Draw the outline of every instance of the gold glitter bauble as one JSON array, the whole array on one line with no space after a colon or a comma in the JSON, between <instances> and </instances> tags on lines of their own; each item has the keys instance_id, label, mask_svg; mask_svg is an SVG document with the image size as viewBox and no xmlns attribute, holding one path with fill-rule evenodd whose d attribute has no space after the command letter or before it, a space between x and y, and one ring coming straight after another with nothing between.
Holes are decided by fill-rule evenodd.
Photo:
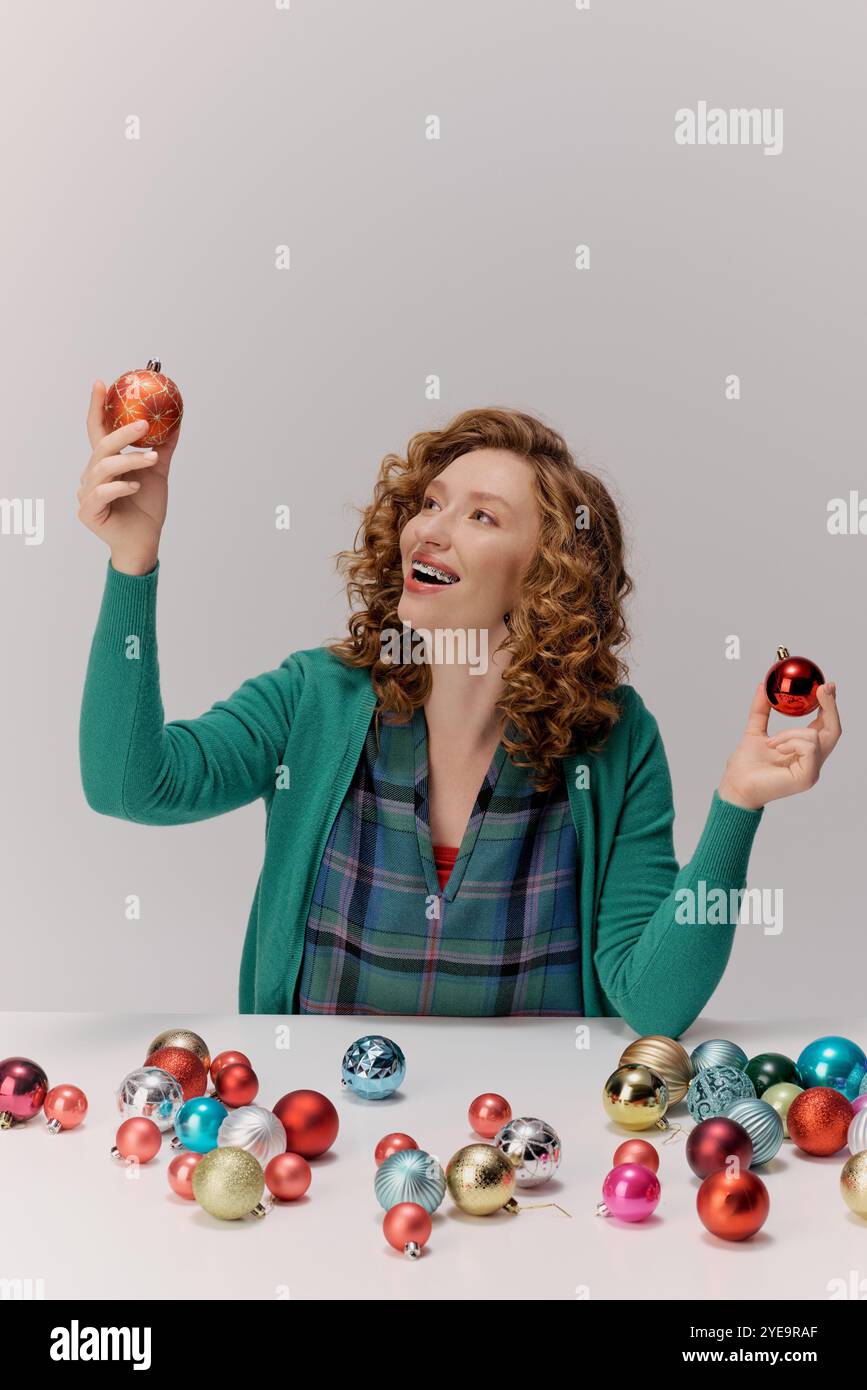
<instances>
[{"instance_id":1,"label":"gold glitter bauble","mask_svg":"<svg viewBox=\"0 0 867 1390\"><path fill-rule=\"evenodd\" d=\"M230 1146L216 1148L205 1154L193 1171L192 1186L195 1199L210 1214L222 1220L234 1220L250 1214L265 1215L265 1210L259 1203L264 1190L264 1172L256 1158L246 1150Z\"/></svg>"},{"instance_id":2,"label":"gold glitter bauble","mask_svg":"<svg viewBox=\"0 0 867 1390\"><path fill-rule=\"evenodd\" d=\"M619 1067L606 1081L603 1092L603 1105L610 1119L622 1127L632 1130L644 1130L653 1126L666 1127L662 1122L668 1107L668 1094L665 1081L644 1065L628 1065Z\"/></svg>"},{"instance_id":3,"label":"gold glitter bauble","mask_svg":"<svg viewBox=\"0 0 867 1390\"><path fill-rule=\"evenodd\" d=\"M851 1156L844 1165L840 1177L840 1189L844 1200L851 1211L863 1218L867 1218L867 1151L862 1151Z\"/></svg>"},{"instance_id":4,"label":"gold glitter bauble","mask_svg":"<svg viewBox=\"0 0 867 1390\"><path fill-rule=\"evenodd\" d=\"M643 1065L665 1081L668 1092L668 1104L674 1105L684 1098L694 1074L694 1069L690 1056L680 1043L663 1035L650 1035L635 1040L624 1050L619 1065Z\"/></svg>"},{"instance_id":5,"label":"gold glitter bauble","mask_svg":"<svg viewBox=\"0 0 867 1390\"><path fill-rule=\"evenodd\" d=\"M211 1060L206 1043L200 1036L191 1030L183 1029L170 1029L163 1032L154 1039L147 1049L145 1055L146 1059L155 1052L165 1047L173 1047L182 1048L193 1052L203 1064L206 1070L210 1068Z\"/></svg>"},{"instance_id":6,"label":"gold glitter bauble","mask_svg":"<svg viewBox=\"0 0 867 1390\"><path fill-rule=\"evenodd\" d=\"M785 1138L789 1138L787 1119L789 1108L796 1097L802 1093L803 1088L789 1082L779 1082L767 1088L762 1094L761 1099L777 1111L783 1123Z\"/></svg>"},{"instance_id":7,"label":"gold glitter bauble","mask_svg":"<svg viewBox=\"0 0 867 1390\"><path fill-rule=\"evenodd\" d=\"M516 1167L503 1151L493 1145L482 1143L476 1143L465 1146L456 1152L447 1165L445 1174L448 1191L461 1211L474 1216L490 1215L507 1206L513 1211L518 1209L514 1197L516 1178Z\"/></svg>"}]
</instances>

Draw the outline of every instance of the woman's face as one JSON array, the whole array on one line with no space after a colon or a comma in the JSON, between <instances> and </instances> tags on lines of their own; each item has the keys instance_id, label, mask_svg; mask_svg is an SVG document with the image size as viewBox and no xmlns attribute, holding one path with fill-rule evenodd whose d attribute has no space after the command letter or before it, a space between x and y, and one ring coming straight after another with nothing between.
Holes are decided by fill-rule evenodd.
<instances>
[{"instance_id":1,"label":"woman's face","mask_svg":"<svg viewBox=\"0 0 867 1390\"><path fill-rule=\"evenodd\" d=\"M527 460L502 449L482 448L457 457L428 486L418 513L405 524L400 540L404 586L398 609L400 620L416 628L475 628L495 632L520 596L521 580L534 554L538 542L539 515L534 488L534 470Z\"/></svg>"}]
</instances>

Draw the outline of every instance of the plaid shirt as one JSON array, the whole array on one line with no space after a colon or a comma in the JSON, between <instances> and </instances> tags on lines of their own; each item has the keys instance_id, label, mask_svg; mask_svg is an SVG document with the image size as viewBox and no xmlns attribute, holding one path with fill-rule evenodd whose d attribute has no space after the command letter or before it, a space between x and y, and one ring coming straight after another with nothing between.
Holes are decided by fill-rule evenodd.
<instances>
[{"instance_id":1,"label":"plaid shirt","mask_svg":"<svg viewBox=\"0 0 867 1390\"><path fill-rule=\"evenodd\" d=\"M515 767L500 743L477 797L445 890L440 890L429 826L427 728L422 708L404 724L380 722L379 745L373 720L356 771L329 835L318 872L306 928L295 1007L299 1013L474 1016L583 1014L577 899L577 838L563 781L546 793L533 789L525 769Z\"/></svg>"}]
</instances>

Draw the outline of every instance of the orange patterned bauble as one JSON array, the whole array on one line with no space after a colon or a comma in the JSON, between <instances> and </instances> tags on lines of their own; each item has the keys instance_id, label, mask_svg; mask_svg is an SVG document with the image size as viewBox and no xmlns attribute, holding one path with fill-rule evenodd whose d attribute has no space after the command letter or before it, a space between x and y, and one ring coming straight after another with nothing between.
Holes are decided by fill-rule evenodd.
<instances>
[{"instance_id":1,"label":"orange patterned bauble","mask_svg":"<svg viewBox=\"0 0 867 1390\"><path fill-rule=\"evenodd\" d=\"M804 1152L818 1156L829 1156L836 1153L846 1145L849 1126L855 1112L851 1103L841 1092L829 1087L816 1086L803 1091L792 1102L785 1117L790 1139Z\"/></svg>"},{"instance_id":2,"label":"orange patterned bauble","mask_svg":"<svg viewBox=\"0 0 867 1390\"><path fill-rule=\"evenodd\" d=\"M175 1078L180 1084L184 1100L204 1095L207 1087L208 1071L197 1055L185 1048L175 1047L163 1047L148 1056L145 1065L161 1068Z\"/></svg>"},{"instance_id":3,"label":"orange patterned bauble","mask_svg":"<svg viewBox=\"0 0 867 1390\"><path fill-rule=\"evenodd\" d=\"M145 436L136 440L136 446L151 446L163 444L179 427L183 413L183 402L177 384L160 371L161 362L150 358L146 368L126 372L108 387L104 404L104 424L110 432L144 418L150 423Z\"/></svg>"}]
</instances>

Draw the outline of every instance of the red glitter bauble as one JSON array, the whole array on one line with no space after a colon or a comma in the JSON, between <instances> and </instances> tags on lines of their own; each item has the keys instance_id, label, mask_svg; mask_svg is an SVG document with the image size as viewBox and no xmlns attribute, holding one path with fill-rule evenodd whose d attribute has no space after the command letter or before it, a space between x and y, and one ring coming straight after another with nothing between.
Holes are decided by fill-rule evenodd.
<instances>
[{"instance_id":1,"label":"red glitter bauble","mask_svg":"<svg viewBox=\"0 0 867 1390\"><path fill-rule=\"evenodd\" d=\"M824 677L819 667L806 657L790 656L786 648L780 647L777 652L778 660L769 670L765 679L765 691L772 708L785 716L796 717L810 713L818 707L817 686L824 684Z\"/></svg>"},{"instance_id":2,"label":"red glitter bauble","mask_svg":"<svg viewBox=\"0 0 867 1390\"><path fill-rule=\"evenodd\" d=\"M142 419L148 420L149 428L143 437L136 439L136 446L151 446L163 444L179 427L183 413L183 402L177 385L159 370L161 365L158 360L150 359L146 368L126 372L107 388L104 405L104 424L109 432Z\"/></svg>"},{"instance_id":3,"label":"red glitter bauble","mask_svg":"<svg viewBox=\"0 0 867 1390\"><path fill-rule=\"evenodd\" d=\"M42 1108L48 1089L47 1075L38 1064L28 1058L13 1056L0 1062L0 1128L9 1128L13 1120L21 1122L33 1118Z\"/></svg>"},{"instance_id":4,"label":"red glitter bauble","mask_svg":"<svg viewBox=\"0 0 867 1390\"><path fill-rule=\"evenodd\" d=\"M792 1101L786 1116L786 1121L790 1139L803 1151L814 1156L828 1156L836 1153L846 1145L848 1129L855 1112L851 1103L842 1093L832 1088L819 1086L806 1089Z\"/></svg>"},{"instance_id":5,"label":"red glitter bauble","mask_svg":"<svg viewBox=\"0 0 867 1390\"><path fill-rule=\"evenodd\" d=\"M210 1065L210 1079L215 1084L219 1072L225 1067L233 1063L239 1063L251 1066L250 1058L241 1052L228 1050L222 1052L215 1057Z\"/></svg>"},{"instance_id":6,"label":"red glitter bauble","mask_svg":"<svg viewBox=\"0 0 867 1390\"><path fill-rule=\"evenodd\" d=\"M157 1050L146 1059L145 1065L158 1067L172 1075L180 1084L184 1101L204 1095L207 1087L208 1071L196 1054L185 1048L175 1047L165 1047Z\"/></svg>"},{"instance_id":7,"label":"red glitter bauble","mask_svg":"<svg viewBox=\"0 0 867 1390\"><path fill-rule=\"evenodd\" d=\"M265 1169L265 1181L271 1193L279 1200L295 1200L303 1195L310 1185L312 1177L310 1166L305 1158L297 1153L286 1152L277 1155L270 1160Z\"/></svg>"},{"instance_id":8,"label":"red glitter bauble","mask_svg":"<svg viewBox=\"0 0 867 1390\"><path fill-rule=\"evenodd\" d=\"M378 1168L384 1161L398 1151L418 1149L418 1144L411 1136L400 1132L394 1132L383 1137L376 1146L374 1157Z\"/></svg>"},{"instance_id":9,"label":"red glitter bauble","mask_svg":"<svg viewBox=\"0 0 867 1390\"><path fill-rule=\"evenodd\" d=\"M335 1141L339 1127L339 1117L336 1108L328 1098L313 1090L300 1089L283 1096L273 1108L273 1112L282 1123L287 1135L287 1150L301 1155L306 1158L318 1157L329 1149Z\"/></svg>"},{"instance_id":10,"label":"red glitter bauble","mask_svg":"<svg viewBox=\"0 0 867 1390\"><path fill-rule=\"evenodd\" d=\"M230 1108L235 1108L252 1103L258 1093L259 1083L257 1075L247 1063L232 1062L221 1068L216 1078L215 1087L216 1095L223 1104Z\"/></svg>"},{"instance_id":11,"label":"red glitter bauble","mask_svg":"<svg viewBox=\"0 0 867 1390\"><path fill-rule=\"evenodd\" d=\"M407 1244L413 1242L422 1247L426 1244L431 1234L432 1224L431 1216L421 1205L410 1202L397 1203L386 1213L383 1222L383 1232L389 1244L395 1249L403 1253Z\"/></svg>"},{"instance_id":12,"label":"red glitter bauble","mask_svg":"<svg viewBox=\"0 0 867 1390\"><path fill-rule=\"evenodd\" d=\"M185 1150L176 1156L170 1163L167 1174L169 1183L173 1191L179 1196L188 1200L195 1200L192 1185L192 1176L195 1169L205 1154Z\"/></svg>"},{"instance_id":13,"label":"red glitter bauble","mask_svg":"<svg viewBox=\"0 0 867 1390\"><path fill-rule=\"evenodd\" d=\"M470 1127L480 1136L487 1139L493 1138L497 1133L512 1117L512 1110L508 1100L496 1093L483 1093L473 1100L468 1109L468 1119Z\"/></svg>"},{"instance_id":14,"label":"red glitter bauble","mask_svg":"<svg viewBox=\"0 0 867 1390\"><path fill-rule=\"evenodd\" d=\"M133 1117L124 1121L117 1130L115 1145L118 1154L123 1158L145 1163L152 1159L159 1150L162 1142L162 1133L153 1121L144 1117Z\"/></svg>"},{"instance_id":15,"label":"red glitter bauble","mask_svg":"<svg viewBox=\"0 0 867 1390\"><path fill-rule=\"evenodd\" d=\"M44 1104L44 1111L50 1131L54 1133L75 1128L84 1120L88 1107L87 1099L83 1091L77 1086L64 1083L53 1087L46 1096Z\"/></svg>"},{"instance_id":16,"label":"red glitter bauble","mask_svg":"<svg viewBox=\"0 0 867 1390\"><path fill-rule=\"evenodd\" d=\"M725 1240L738 1241L751 1237L762 1227L769 1213L769 1197L767 1189L761 1179L749 1169L743 1169L736 1175L721 1169L710 1174L703 1182L697 1194L697 1211L702 1222L711 1233Z\"/></svg>"},{"instance_id":17,"label":"red glitter bauble","mask_svg":"<svg viewBox=\"0 0 867 1390\"><path fill-rule=\"evenodd\" d=\"M612 1166L618 1166L624 1164L640 1164L656 1175L659 1168L659 1155L657 1149L651 1144L646 1141L638 1139L628 1139L619 1145L614 1154Z\"/></svg>"},{"instance_id":18,"label":"red glitter bauble","mask_svg":"<svg viewBox=\"0 0 867 1390\"><path fill-rule=\"evenodd\" d=\"M700 1178L704 1179L714 1172L727 1168L732 1158L736 1159L741 1169L749 1169L753 1159L753 1144L749 1134L743 1126L724 1115L702 1121L691 1130L686 1140L686 1158L691 1169Z\"/></svg>"}]
</instances>

